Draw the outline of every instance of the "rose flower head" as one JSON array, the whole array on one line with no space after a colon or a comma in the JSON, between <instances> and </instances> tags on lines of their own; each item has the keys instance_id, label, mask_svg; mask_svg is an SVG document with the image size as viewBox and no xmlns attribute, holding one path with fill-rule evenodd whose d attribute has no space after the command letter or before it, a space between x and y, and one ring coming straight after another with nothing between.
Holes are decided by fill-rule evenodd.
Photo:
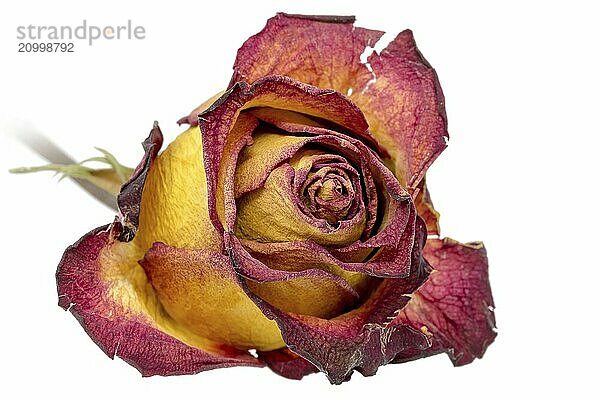
<instances>
[{"instance_id":1,"label":"rose flower head","mask_svg":"<svg viewBox=\"0 0 600 400\"><path fill-rule=\"evenodd\" d=\"M486 251L482 243L466 243L439 238L438 214L434 209L424 180L428 167L445 148L448 137L443 95L436 73L417 49L411 31L403 31L380 53L373 52L363 64L361 54L379 40L383 32L355 27L353 17L277 15L239 49L229 87L178 121L188 128L160 153L163 139L157 122L144 144L145 155L136 169L128 172L117 194L119 213L114 222L91 231L66 250L56 273L60 305L73 313L90 336L109 357L119 356L146 376L188 374L226 366L267 366L284 377L296 379L320 370L334 385L348 380L355 369L366 376L375 374L380 365L403 362L445 352L455 365L467 364L483 354L496 335L491 291L488 280Z\"/></svg>"}]
</instances>

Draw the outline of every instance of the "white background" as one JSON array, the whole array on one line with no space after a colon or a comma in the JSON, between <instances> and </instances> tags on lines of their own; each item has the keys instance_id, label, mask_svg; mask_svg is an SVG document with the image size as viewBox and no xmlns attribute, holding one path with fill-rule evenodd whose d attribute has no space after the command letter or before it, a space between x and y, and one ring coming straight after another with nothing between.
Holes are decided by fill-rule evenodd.
<instances>
[{"instance_id":1,"label":"white background","mask_svg":"<svg viewBox=\"0 0 600 400\"><path fill-rule=\"evenodd\" d=\"M313 1L182 2L171 0L155 5L119 1L83 2L51 1L3 2L0 8L0 201L3 214L0 286L1 326L0 398L139 398L143 399L246 398L406 398L466 399L534 396L538 398L597 398L599 265L597 252L599 127L598 11L582 2L548 3L500 2L496 5L451 2ZM138 372L120 360L110 361L90 340L73 317L57 306L54 272L64 248L92 228L112 221L113 212L93 200L70 181L59 182L49 173L25 176L8 175L7 168L44 163L41 158L14 139L29 132L44 133L79 160L94 155L93 145L111 150L126 164L135 165L141 154L140 144L156 119L160 122L168 144L179 131L175 121L228 83L236 51L246 38L259 31L276 11L312 14L356 14L357 25L389 31L388 40L405 27L413 30L420 49L437 71L446 97L451 139L448 148L429 171L428 182L441 219L443 234L462 241L483 240L488 248L499 335L483 359L458 369L443 355L407 364L382 367L376 377L364 378L356 372L351 381L335 388L321 374L308 376L301 383L280 378L267 369L239 368L210 371L194 376L141 378ZM98 41L92 46L77 42L75 54L17 54L16 26L21 25L79 25L84 18L95 25L121 25L129 19L146 28L147 38L141 41Z\"/></svg>"}]
</instances>

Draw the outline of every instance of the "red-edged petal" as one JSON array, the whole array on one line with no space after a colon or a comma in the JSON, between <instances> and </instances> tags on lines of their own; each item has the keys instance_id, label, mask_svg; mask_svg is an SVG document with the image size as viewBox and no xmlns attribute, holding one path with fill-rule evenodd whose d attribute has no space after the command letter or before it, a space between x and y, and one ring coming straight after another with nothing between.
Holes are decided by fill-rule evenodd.
<instances>
[{"instance_id":1,"label":"red-edged petal","mask_svg":"<svg viewBox=\"0 0 600 400\"><path fill-rule=\"evenodd\" d=\"M368 216L366 229L371 236L340 248L328 250L318 244L320 242L316 234L309 240L296 239L289 245L293 250L336 257L340 260L337 264L348 271L361 272L376 276L387 277L405 277L409 271L411 246L416 216L408 193L403 189L390 171L381 162L374 152L360 141L327 129L288 122L274 122L275 126L293 133L311 134L315 136L301 136L294 142L274 151L278 156L269 155L260 166L260 170L247 171L243 161L239 169L244 170L244 174L256 173L256 179L248 180L251 184L236 188L242 196L245 192L251 192L251 197L261 194L255 190L261 187L270 175L270 169L290 159L299 149L308 144L321 144L333 148L359 169L364 177ZM272 216L269 208L246 207L252 212L251 216L262 221L274 220L269 229L270 233L279 232L282 221ZM373 179L379 183L382 217L378 232L371 232L376 217L373 205L377 206L378 200ZM368 262L362 262L366 255L381 248ZM273 245L281 251L285 243L277 243ZM242 225L247 234L251 233L249 225ZM343 221L339 228L344 228L349 221ZM336 237L341 237L344 230L339 230ZM277 192L285 193L281 184ZM253 154L253 159L263 155ZM299 209L297 215L304 215ZM253 114L264 118L263 114ZM288 173L293 174L291 166ZM241 210L245 209L242 203Z\"/></svg>"},{"instance_id":2,"label":"red-edged petal","mask_svg":"<svg viewBox=\"0 0 600 400\"><path fill-rule=\"evenodd\" d=\"M415 206L418 214L426 223L428 235L440 235L439 214L435 209L431 199L430 194L425 182L427 180L423 179L418 186L418 191L414 199Z\"/></svg>"},{"instance_id":3,"label":"red-edged petal","mask_svg":"<svg viewBox=\"0 0 600 400\"><path fill-rule=\"evenodd\" d=\"M158 124L155 120L153 128L148 137L142 144L144 151L144 155L142 159L127 182L122 187L117 199L120 215L124 229L120 240L127 241L133 239L139 225L140 206L143 188L150 168L159 151L163 143L163 136Z\"/></svg>"},{"instance_id":4,"label":"red-edged petal","mask_svg":"<svg viewBox=\"0 0 600 400\"><path fill-rule=\"evenodd\" d=\"M404 361L446 351L455 365L463 365L483 356L486 349L496 336L495 326L494 305L488 278L488 262L485 248L482 243L471 243L463 244L447 238L442 240L436 239L429 239L424 250L424 255L434 269L429 279L414 295L407 307L399 314L398 319L432 335L433 346L428 353L400 354L395 362Z\"/></svg>"},{"instance_id":5,"label":"red-edged petal","mask_svg":"<svg viewBox=\"0 0 600 400\"><path fill-rule=\"evenodd\" d=\"M261 362L247 353L227 346L215 345L211 352L186 344L158 329L150 314L141 311L135 312L128 308L127 299L120 299L110 294L111 284L104 279L107 272L101 261L103 252L115 244L121 234L122 226L116 221L114 225L100 227L90 232L66 250L56 272L59 305L74 315L94 342L111 358L118 356L139 370L143 376L191 374L210 369L240 365L260 366Z\"/></svg>"},{"instance_id":6,"label":"red-edged petal","mask_svg":"<svg viewBox=\"0 0 600 400\"><path fill-rule=\"evenodd\" d=\"M250 85L244 82L237 83L205 111L196 117L202 133L204 161L207 175L207 181L209 212L214 225L219 232L223 232L223 224L218 215L217 197L219 178L228 164L238 156L225 151L229 142L234 144L242 140L250 139L251 131L240 134L239 140L231 141L236 132L236 126L243 110L258 107L268 107L297 112L326 120L335 125L345 132L352 132L353 136L377 148L376 141L368 130L368 126L361 111L347 98L334 90L325 90L299 82L284 76L267 76ZM232 222L230 216L226 215L228 226ZM233 177L228 177L225 181L233 183ZM224 154L231 158L223 163ZM225 186L226 193L234 188ZM254 119L249 115L243 114L245 118ZM242 148L235 148L236 152Z\"/></svg>"},{"instance_id":7,"label":"red-edged petal","mask_svg":"<svg viewBox=\"0 0 600 400\"><path fill-rule=\"evenodd\" d=\"M238 82L206 110L197 117L203 132L222 133L216 137L222 137L229 126L222 121L229 121L234 122L236 113L243 108L260 107L267 107L298 112L313 117L321 118L350 131L369 144L376 144L375 140L368 130L368 125L360 109L345 96L334 90L321 88L280 75L263 76L251 85L245 82ZM218 116L224 120L217 120Z\"/></svg>"},{"instance_id":8,"label":"red-edged petal","mask_svg":"<svg viewBox=\"0 0 600 400\"><path fill-rule=\"evenodd\" d=\"M234 268L244 277L256 282L261 283L284 281L300 278L319 278L332 280L347 292L349 296L358 297L358 295L350 285L338 276L321 269L304 269L300 271L289 271L278 269L272 269L250 255L238 238L230 234L226 234L226 243L228 243L231 254L234 254ZM275 245L270 243L265 246Z\"/></svg>"},{"instance_id":9,"label":"red-edged petal","mask_svg":"<svg viewBox=\"0 0 600 400\"><path fill-rule=\"evenodd\" d=\"M308 16L279 13L269 20L262 31L248 39L238 51L234 66L234 72L230 86L239 81L253 82L267 75L285 75L300 81L324 88L333 88L345 94L350 87L360 88L365 86L372 76L368 69L359 59L366 47L372 47L385 32L354 27L355 17L327 16Z\"/></svg>"},{"instance_id":10,"label":"red-edged petal","mask_svg":"<svg viewBox=\"0 0 600 400\"><path fill-rule=\"evenodd\" d=\"M383 148L390 153L397 175L403 184L413 190L418 184L428 167L446 146L447 126L443 94L435 72L417 49L411 32L407 30L398 35L381 54L372 54L364 64L359 60L366 47L373 47L384 32L354 27L354 17L327 17L278 14L269 20L263 30L246 41L239 51L235 63L231 85L241 80L251 83L267 75L273 74L284 75L303 82L323 88L334 89L350 97L365 114L371 131Z\"/></svg>"},{"instance_id":11,"label":"red-edged petal","mask_svg":"<svg viewBox=\"0 0 600 400\"><path fill-rule=\"evenodd\" d=\"M430 268L421 256L421 249L424 244L426 232L424 225L420 220L412 254L412 271L408 278L384 279L364 304L357 309L330 320L284 312L258 296L246 286L247 293L268 317L273 318L279 326L284 340L290 349L315 365L320 371L324 372L332 383L338 384L348 379L355 368L364 375L373 375L380 365L388 364L400 353L411 350L420 351L427 349L431 344L427 336L420 331L395 319L396 313L408 303L411 294L427 279ZM234 260L237 254L232 254Z\"/></svg>"},{"instance_id":12,"label":"red-edged petal","mask_svg":"<svg viewBox=\"0 0 600 400\"><path fill-rule=\"evenodd\" d=\"M162 307L176 323L178 327L214 342L242 349L256 349L266 351L280 348L284 346L276 324L266 318L256 306L244 293L239 283L239 277L234 271L230 258L217 249L202 249L176 248L157 241L146 253L140 263Z\"/></svg>"},{"instance_id":13,"label":"red-edged petal","mask_svg":"<svg viewBox=\"0 0 600 400\"><path fill-rule=\"evenodd\" d=\"M285 312L289 312L328 318L338 315L356 304L359 298L357 291L344 279L334 273L319 269L317 264L311 268L295 271L273 269L251 256L243 246L238 238L232 235L227 235L226 238L235 270L242 276L248 279L246 283L252 291Z\"/></svg>"},{"instance_id":14,"label":"red-edged petal","mask_svg":"<svg viewBox=\"0 0 600 400\"><path fill-rule=\"evenodd\" d=\"M409 206L402 209L407 215L401 219L397 218L392 221L397 222L396 228L403 233L394 241L390 241L381 248L367 261L349 262L344 261L344 258L352 258L353 254L363 250L375 251L380 246L370 247L369 242L361 242L347 247L348 251L343 249L331 250L310 240L289 242L265 243L249 240L244 240L243 245L250 253L252 257L262 261L272 269L289 269L291 263L295 263L294 270L302 270L304 265L306 269L316 266L323 269L338 267L346 271L357 272L371 276L397 278L405 278L410 274L411 262L411 254L414 237L414 231L417 221L416 213ZM244 265L239 265L240 273L248 275L248 272L244 273Z\"/></svg>"},{"instance_id":15,"label":"red-edged petal","mask_svg":"<svg viewBox=\"0 0 600 400\"><path fill-rule=\"evenodd\" d=\"M318 372L317 368L305 359L286 348L267 352L257 352L259 359L265 362L270 369L279 375L289 379L300 380L306 375Z\"/></svg>"},{"instance_id":16,"label":"red-edged petal","mask_svg":"<svg viewBox=\"0 0 600 400\"><path fill-rule=\"evenodd\" d=\"M373 53L368 59L373 71L375 81L366 86L352 97L365 114L373 133L391 155L394 161L397 176L401 177L408 188L416 188L429 166L446 147L448 136L444 96L435 71L418 50L411 30L404 30L379 54Z\"/></svg>"}]
</instances>

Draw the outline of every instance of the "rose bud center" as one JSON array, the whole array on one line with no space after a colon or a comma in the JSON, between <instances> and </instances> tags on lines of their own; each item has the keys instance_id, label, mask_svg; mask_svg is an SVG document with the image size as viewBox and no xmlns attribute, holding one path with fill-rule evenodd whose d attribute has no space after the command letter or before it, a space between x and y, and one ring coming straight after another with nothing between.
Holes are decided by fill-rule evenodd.
<instances>
[{"instance_id":1,"label":"rose bud center","mask_svg":"<svg viewBox=\"0 0 600 400\"><path fill-rule=\"evenodd\" d=\"M304 186L302 196L304 204L314 217L327 220L332 225L345 218L353 202L355 192L351 181L345 172L329 167L323 167L316 173L310 174Z\"/></svg>"}]
</instances>

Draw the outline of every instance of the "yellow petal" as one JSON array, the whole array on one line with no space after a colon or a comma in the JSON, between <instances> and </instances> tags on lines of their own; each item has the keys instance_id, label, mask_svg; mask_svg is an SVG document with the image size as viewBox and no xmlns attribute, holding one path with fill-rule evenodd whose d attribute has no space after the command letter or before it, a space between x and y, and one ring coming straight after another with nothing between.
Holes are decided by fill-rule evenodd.
<instances>
[{"instance_id":1,"label":"yellow petal","mask_svg":"<svg viewBox=\"0 0 600 400\"><path fill-rule=\"evenodd\" d=\"M345 225L346 221L342 222L339 227L331 226L327 227L315 225L298 207L297 202L293 197L291 186L291 176L293 176L293 169L288 163L272 171L265 183L264 187L248 194L240 199L238 209L235 231L238 237L263 242L284 242L311 239L320 244L327 245L344 245L354 242L360 238L365 226L364 214L361 222Z\"/></svg>"},{"instance_id":2,"label":"yellow petal","mask_svg":"<svg viewBox=\"0 0 600 400\"><path fill-rule=\"evenodd\" d=\"M107 304L112 304L114 309L106 309L104 317L109 319L123 317L134 320L138 319L143 320L149 325L176 338L189 345L212 352L218 352L220 346L219 342L199 335L174 320L164 309L159 300L144 271L138 262L143 256L144 252L138 248L131 242L126 243L115 241L100 251L98 259L99 266L99 277L105 287Z\"/></svg>"},{"instance_id":3,"label":"yellow petal","mask_svg":"<svg viewBox=\"0 0 600 400\"><path fill-rule=\"evenodd\" d=\"M121 279L125 287L118 295L127 297L129 293L143 303L154 296L153 285L159 295L157 302L167 310L162 312L169 317L174 327L171 331L178 335L180 331L241 348L258 348L269 350L283 346L277 325L265 317L236 283L221 279L210 272L210 265L200 262L192 268L189 263L176 266L176 261L170 260L172 276L167 276L165 271L159 281L154 281L151 276L149 281L139 265L119 264ZM203 162L202 144L199 127L191 127L176 138L163 153L157 157L149 172L143 191L138 232L133 241L127 245L135 246L139 258L156 242L161 242L173 247L203 249L217 252L221 251L221 239L217 234L209 218L206 188L206 175ZM187 269L190 274L201 274L196 280L179 280L180 274ZM219 307L225 301L235 302L235 307ZM137 285L131 286L130 279L140 280ZM165 287L171 288L167 295L161 294Z\"/></svg>"},{"instance_id":4,"label":"yellow petal","mask_svg":"<svg viewBox=\"0 0 600 400\"><path fill-rule=\"evenodd\" d=\"M152 283L162 304L172 318L190 332L217 342L243 349L253 348L265 351L283 347L284 343L275 322L268 320L235 281L235 273L231 267L229 258L215 251L205 250L177 249L157 243L146 255L141 263Z\"/></svg>"},{"instance_id":5,"label":"yellow petal","mask_svg":"<svg viewBox=\"0 0 600 400\"><path fill-rule=\"evenodd\" d=\"M143 191L140 215L140 225L134 241L141 249L149 249L154 242L163 242L175 247L186 247L212 249L220 248L220 241L209 218L206 189L206 176L203 163L200 131L198 127L191 127L175 139L162 154L158 156L149 172Z\"/></svg>"},{"instance_id":6,"label":"yellow petal","mask_svg":"<svg viewBox=\"0 0 600 400\"><path fill-rule=\"evenodd\" d=\"M317 277L303 277L285 281L260 283L248 281L248 285L254 293L285 312L315 316L321 318L331 318L339 315L342 311L351 306L356 299L349 291L332 279Z\"/></svg>"}]
</instances>

